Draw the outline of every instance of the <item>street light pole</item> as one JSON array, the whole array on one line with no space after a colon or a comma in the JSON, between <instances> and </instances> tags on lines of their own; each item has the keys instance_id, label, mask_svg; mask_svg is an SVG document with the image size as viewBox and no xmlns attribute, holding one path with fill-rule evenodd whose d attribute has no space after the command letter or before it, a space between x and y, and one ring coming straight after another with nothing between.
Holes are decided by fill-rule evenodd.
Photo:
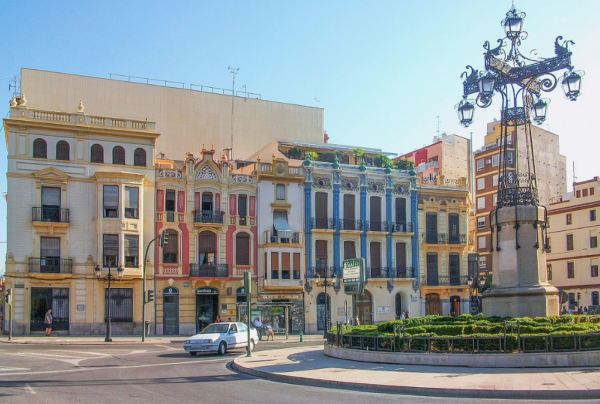
<instances>
[{"instance_id":1,"label":"street light pole","mask_svg":"<svg viewBox=\"0 0 600 404\"><path fill-rule=\"evenodd\" d=\"M162 234L157 236L150 241L147 246L145 251L142 270L142 342L145 342L146 334L146 311L145 306L147 302L146 299L146 267L147 257L149 250L151 244L157 239L161 239L159 245L162 247L166 238L164 231Z\"/></svg>"},{"instance_id":2,"label":"street light pole","mask_svg":"<svg viewBox=\"0 0 600 404\"><path fill-rule=\"evenodd\" d=\"M118 266L117 271L118 277L116 278L112 276L111 270L111 266L112 260L107 259L108 271L108 275L102 278L101 273L102 269L98 263L95 268L95 274L99 281L108 281L108 290L107 309L106 313L107 317L107 322L105 342L112 342L111 329L111 282L115 280L120 281L123 276L124 270L123 266Z\"/></svg>"}]
</instances>

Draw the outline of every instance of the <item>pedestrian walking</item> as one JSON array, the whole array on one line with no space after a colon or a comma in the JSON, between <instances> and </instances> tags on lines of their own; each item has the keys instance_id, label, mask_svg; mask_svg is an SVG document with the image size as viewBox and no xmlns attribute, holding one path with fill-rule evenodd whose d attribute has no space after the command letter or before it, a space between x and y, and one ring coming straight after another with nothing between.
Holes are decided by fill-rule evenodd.
<instances>
[{"instance_id":1,"label":"pedestrian walking","mask_svg":"<svg viewBox=\"0 0 600 404\"><path fill-rule=\"evenodd\" d=\"M3 314L1 310L0 312L0 334L4 333L3 332Z\"/></svg>"},{"instance_id":2,"label":"pedestrian walking","mask_svg":"<svg viewBox=\"0 0 600 404\"><path fill-rule=\"evenodd\" d=\"M215 323L221 323L222 321L219 315L218 314L215 320Z\"/></svg>"},{"instance_id":3,"label":"pedestrian walking","mask_svg":"<svg viewBox=\"0 0 600 404\"><path fill-rule=\"evenodd\" d=\"M263 325L261 320L260 317L257 316L252 322L252 326L256 329L258 336L259 341L263 340L262 339L262 333Z\"/></svg>"},{"instance_id":4,"label":"pedestrian walking","mask_svg":"<svg viewBox=\"0 0 600 404\"><path fill-rule=\"evenodd\" d=\"M53 318L51 312L52 314L52 309L48 309L48 310L45 315L44 321L46 328L45 336L50 336L51 334L52 324Z\"/></svg>"}]
</instances>

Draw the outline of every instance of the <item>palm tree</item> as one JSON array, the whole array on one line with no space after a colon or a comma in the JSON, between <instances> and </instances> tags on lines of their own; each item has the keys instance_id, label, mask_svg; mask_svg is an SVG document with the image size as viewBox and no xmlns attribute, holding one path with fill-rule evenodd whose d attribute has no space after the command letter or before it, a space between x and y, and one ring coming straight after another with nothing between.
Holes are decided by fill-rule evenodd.
<instances>
[{"instance_id":1,"label":"palm tree","mask_svg":"<svg viewBox=\"0 0 600 404\"><path fill-rule=\"evenodd\" d=\"M358 165L359 163L359 157L361 160L364 155L365 154L363 150L359 148L352 150L352 154L354 157L354 161L355 165Z\"/></svg>"}]
</instances>

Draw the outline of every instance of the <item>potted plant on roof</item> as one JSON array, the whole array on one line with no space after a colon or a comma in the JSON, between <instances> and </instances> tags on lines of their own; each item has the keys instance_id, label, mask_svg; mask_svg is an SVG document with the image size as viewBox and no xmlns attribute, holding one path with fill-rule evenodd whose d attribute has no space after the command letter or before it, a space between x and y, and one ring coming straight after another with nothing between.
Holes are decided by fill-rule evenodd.
<instances>
[{"instance_id":1,"label":"potted plant on roof","mask_svg":"<svg viewBox=\"0 0 600 404\"><path fill-rule=\"evenodd\" d=\"M364 151L362 149L358 148L352 150L352 154L354 157L354 164L357 165L361 162L364 155Z\"/></svg>"}]
</instances>

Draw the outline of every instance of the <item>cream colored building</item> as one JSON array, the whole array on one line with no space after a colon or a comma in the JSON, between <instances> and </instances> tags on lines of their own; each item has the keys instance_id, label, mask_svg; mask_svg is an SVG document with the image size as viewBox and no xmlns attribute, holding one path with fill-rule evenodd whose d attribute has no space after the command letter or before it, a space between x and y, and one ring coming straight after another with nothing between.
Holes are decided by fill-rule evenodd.
<instances>
[{"instance_id":1,"label":"cream colored building","mask_svg":"<svg viewBox=\"0 0 600 404\"><path fill-rule=\"evenodd\" d=\"M142 248L154 235L154 166L155 142L159 136L153 122L111 118L86 113L82 104L75 103L61 112L34 109L27 105L26 99L12 100L8 119L3 119L8 151L7 193L7 228L6 287L13 289L14 335L44 332L43 318L47 309L53 309L55 332L77 334L101 334L105 333L106 282L97 280L93 268L99 263L104 277L110 264L114 276L118 265L124 267L123 280L112 283L111 303L113 334L141 333L141 304ZM148 273L152 275L154 258L151 254L148 258ZM153 318L152 305L148 305L149 319Z\"/></svg>"},{"instance_id":2,"label":"cream colored building","mask_svg":"<svg viewBox=\"0 0 600 404\"><path fill-rule=\"evenodd\" d=\"M97 115L156 122L156 131L162 134L156 145L156 153L164 153L168 159L181 159L188 152L198 152L204 143L207 147L215 144L224 149L233 147L233 159L244 159L271 142L281 137L318 143L324 143L324 109L264 100L246 96L231 97L231 91L180 83L169 83L180 88L165 86L166 82L148 81L157 85L125 81L100 78L22 68L21 73L21 93L26 95L31 108L58 111L68 111L82 99L87 109ZM216 150L220 156L222 150Z\"/></svg>"},{"instance_id":3,"label":"cream colored building","mask_svg":"<svg viewBox=\"0 0 600 404\"><path fill-rule=\"evenodd\" d=\"M598 217L600 210L600 178L596 177L591 180L574 183L574 191L554 199L548 207L548 215L549 227L547 231L547 244L549 251L547 257L548 279L550 283L559 289L568 293L571 306L574 310L577 305L583 307L599 305L600 281L598 270L600 263L600 249L597 244L600 236L600 221Z\"/></svg>"}]
</instances>

